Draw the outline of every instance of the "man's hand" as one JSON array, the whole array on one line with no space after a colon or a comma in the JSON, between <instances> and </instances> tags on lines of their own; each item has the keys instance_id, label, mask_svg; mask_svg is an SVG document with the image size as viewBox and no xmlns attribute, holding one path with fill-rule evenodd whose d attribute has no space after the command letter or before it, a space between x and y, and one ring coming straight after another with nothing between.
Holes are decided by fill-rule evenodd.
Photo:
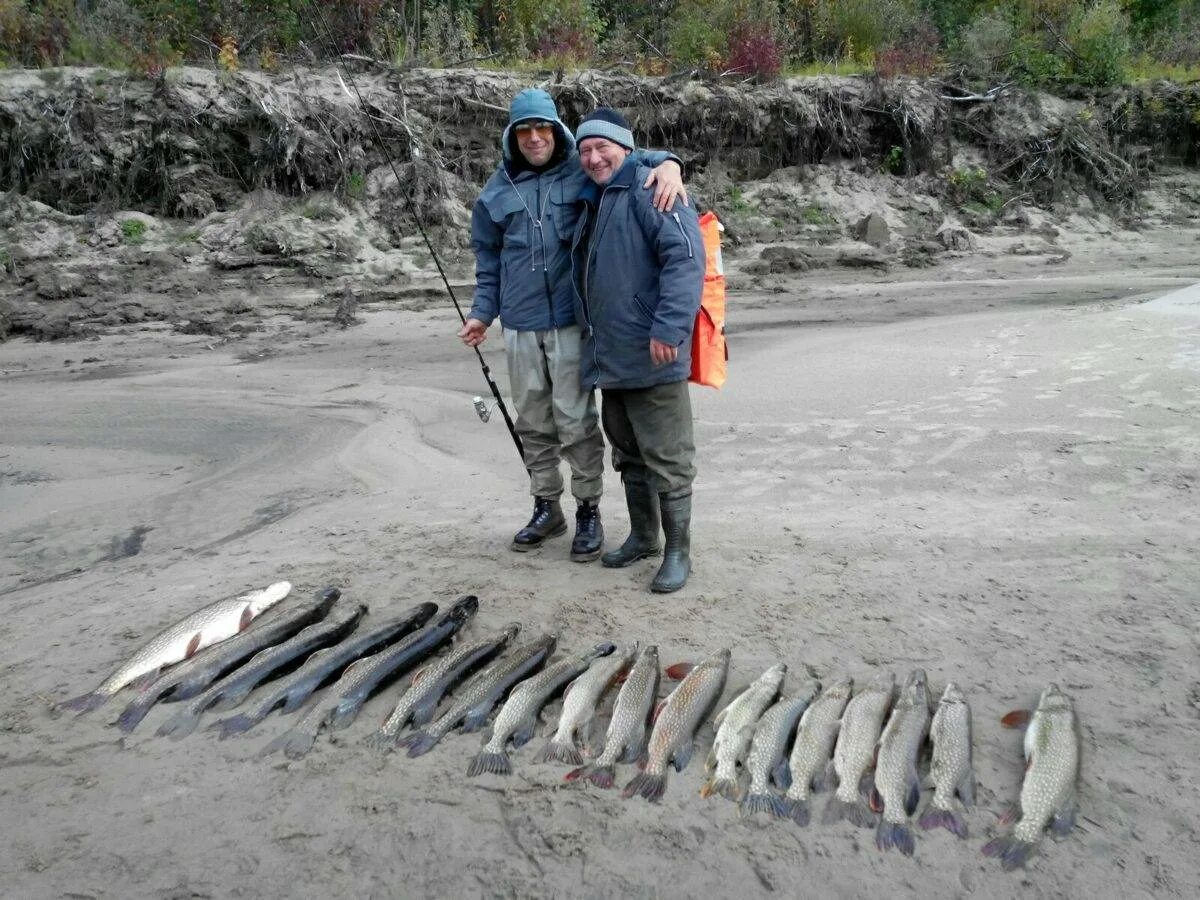
<instances>
[{"instance_id":1,"label":"man's hand","mask_svg":"<svg viewBox=\"0 0 1200 900\"><path fill-rule=\"evenodd\" d=\"M678 357L678 348L659 341L651 337L650 344L650 354L655 365L657 366L676 361Z\"/></svg>"},{"instance_id":2,"label":"man's hand","mask_svg":"<svg viewBox=\"0 0 1200 900\"><path fill-rule=\"evenodd\" d=\"M672 211L676 198L681 200L684 206L689 205L688 195L682 179L682 170L679 164L673 160L667 160L652 170L643 186L647 188L656 185L653 201L654 207L664 213Z\"/></svg>"},{"instance_id":3,"label":"man's hand","mask_svg":"<svg viewBox=\"0 0 1200 900\"><path fill-rule=\"evenodd\" d=\"M467 346L476 347L483 343L486 339L487 326L480 320L473 318L468 318L463 326L457 334Z\"/></svg>"}]
</instances>

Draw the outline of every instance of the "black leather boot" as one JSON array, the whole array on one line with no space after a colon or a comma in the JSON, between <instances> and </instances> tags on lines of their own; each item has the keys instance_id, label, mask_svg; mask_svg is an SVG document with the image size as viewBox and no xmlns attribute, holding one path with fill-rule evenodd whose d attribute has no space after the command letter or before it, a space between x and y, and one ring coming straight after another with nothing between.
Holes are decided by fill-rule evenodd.
<instances>
[{"instance_id":1,"label":"black leather boot","mask_svg":"<svg viewBox=\"0 0 1200 900\"><path fill-rule=\"evenodd\" d=\"M597 502L585 500L578 504L576 512L576 532L572 543L570 559L577 562L585 562L597 559L600 555L604 537L604 533Z\"/></svg>"},{"instance_id":2,"label":"black leather boot","mask_svg":"<svg viewBox=\"0 0 1200 900\"><path fill-rule=\"evenodd\" d=\"M515 551L524 552L540 547L547 538L564 534L567 526L558 499L536 497L533 515L528 524L515 535L511 547Z\"/></svg>"},{"instance_id":3,"label":"black leather boot","mask_svg":"<svg viewBox=\"0 0 1200 900\"><path fill-rule=\"evenodd\" d=\"M660 524L657 497L650 484L648 473L644 469L639 471L626 470L622 475L631 527L630 533L620 548L604 554L601 559L603 567L625 567L641 559L658 554L661 550L658 540Z\"/></svg>"},{"instance_id":4,"label":"black leather boot","mask_svg":"<svg viewBox=\"0 0 1200 900\"><path fill-rule=\"evenodd\" d=\"M685 585L690 573L690 542L691 490L673 495L664 493L659 495L665 542L664 560L651 585L651 591L659 593L667 593L677 591Z\"/></svg>"}]
</instances>

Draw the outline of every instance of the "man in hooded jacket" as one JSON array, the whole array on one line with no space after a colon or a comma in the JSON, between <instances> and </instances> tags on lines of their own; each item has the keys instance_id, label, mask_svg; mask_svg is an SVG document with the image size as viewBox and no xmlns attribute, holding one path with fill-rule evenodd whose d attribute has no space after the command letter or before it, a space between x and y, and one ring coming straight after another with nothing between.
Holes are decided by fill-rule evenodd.
<instances>
[{"instance_id":1,"label":"man in hooded jacket","mask_svg":"<svg viewBox=\"0 0 1200 900\"><path fill-rule=\"evenodd\" d=\"M509 378L534 501L533 517L513 538L511 549L524 552L541 546L547 538L565 533L566 521L558 500L564 488L559 461L565 457L572 471L571 491L576 500L576 529L570 559L581 562L596 559L602 550L603 532L598 505L602 490L604 444L593 390L580 384L581 329L576 321L570 274L570 240L576 224L578 192L589 182L580 167L574 138L559 118L553 99L542 89L526 89L514 98L502 140L503 160L482 191L472 212L472 244L476 259L476 287L473 304L459 337L471 347L484 342L488 326L498 317L504 329ZM646 179L647 186L656 182L655 203L669 210L678 196L686 205L678 159L665 152L635 152L639 163L658 166Z\"/></svg>"}]
</instances>

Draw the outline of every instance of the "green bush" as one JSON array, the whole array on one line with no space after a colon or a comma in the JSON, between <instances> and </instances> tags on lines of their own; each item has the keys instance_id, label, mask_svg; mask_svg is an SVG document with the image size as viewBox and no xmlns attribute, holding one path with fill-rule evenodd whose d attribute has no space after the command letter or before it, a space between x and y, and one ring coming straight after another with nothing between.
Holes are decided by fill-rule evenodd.
<instances>
[{"instance_id":1,"label":"green bush","mask_svg":"<svg viewBox=\"0 0 1200 900\"><path fill-rule=\"evenodd\" d=\"M1101 0L1093 5L1077 8L1071 17L1066 38L1075 52L1070 57L1070 73L1072 80L1088 86L1105 87L1120 82L1124 76L1131 49L1128 18L1117 0Z\"/></svg>"},{"instance_id":2,"label":"green bush","mask_svg":"<svg viewBox=\"0 0 1200 900\"><path fill-rule=\"evenodd\" d=\"M814 0L813 14L814 48L819 54L828 57L869 58L874 51L886 45L912 29L917 23L919 16L916 0Z\"/></svg>"},{"instance_id":3,"label":"green bush","mask_svg":"<svg viewBox=\"0 0 1200 900\"><path fill-rule=\"evenodd\" d=\"M130 218L121 221L120 226L123 239L126 243L134 245L142 243L144 241L147 228L145 222L139 219Z\"/></svg>"},{"instance_id":4,"label":"green bush","mask_svg":"<svg viewBox=\"0 0 1200 900\"><path fill-rule=\"evenodd\" d=\"M724 4L705 0L682 0L676 8L669 40L670 55L681 66L717 66L725 51L727 36L722 27L725 17Z\"/></svg>"}]
</instances>

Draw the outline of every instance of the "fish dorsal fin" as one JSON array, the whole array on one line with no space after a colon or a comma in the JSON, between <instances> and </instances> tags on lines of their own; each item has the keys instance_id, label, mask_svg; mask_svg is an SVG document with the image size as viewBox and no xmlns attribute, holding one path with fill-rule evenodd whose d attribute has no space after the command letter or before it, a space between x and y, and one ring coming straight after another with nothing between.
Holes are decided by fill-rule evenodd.
<instances>
[{"instance_id":1,"label":"fish dorsal fin","mask_svg":"<svg viewBox=\"0 0 1200 900\"><path fill-rule=\"evenodd\" d=\"M251 604L246 604L242 610L239 621L238 631L244 631L251 624L255 617L255 615Z\"/></svg>"},{"instance_id":2,"label":"fish dorsal fin","mask_svg":"<svg viewBox=\"0 0 1200 900\"><path fill-rule=\"evenodd\" d=\"M664 699L658 701L655 706L651 718L651 723L652 725L656 723L666 705L667 701Z\"/></svg>"},{"instance_id":3,"label":"fish dorsal fin","mask_svg":"<svg viewBox=\"0 0 1200 900\"><path fill-rule=\"evenodd\" d=\"M201 632L197 631L190 639L185 649L184 659L190 659L199 649L202 636Z\"/></svg>"}]
</instances>

